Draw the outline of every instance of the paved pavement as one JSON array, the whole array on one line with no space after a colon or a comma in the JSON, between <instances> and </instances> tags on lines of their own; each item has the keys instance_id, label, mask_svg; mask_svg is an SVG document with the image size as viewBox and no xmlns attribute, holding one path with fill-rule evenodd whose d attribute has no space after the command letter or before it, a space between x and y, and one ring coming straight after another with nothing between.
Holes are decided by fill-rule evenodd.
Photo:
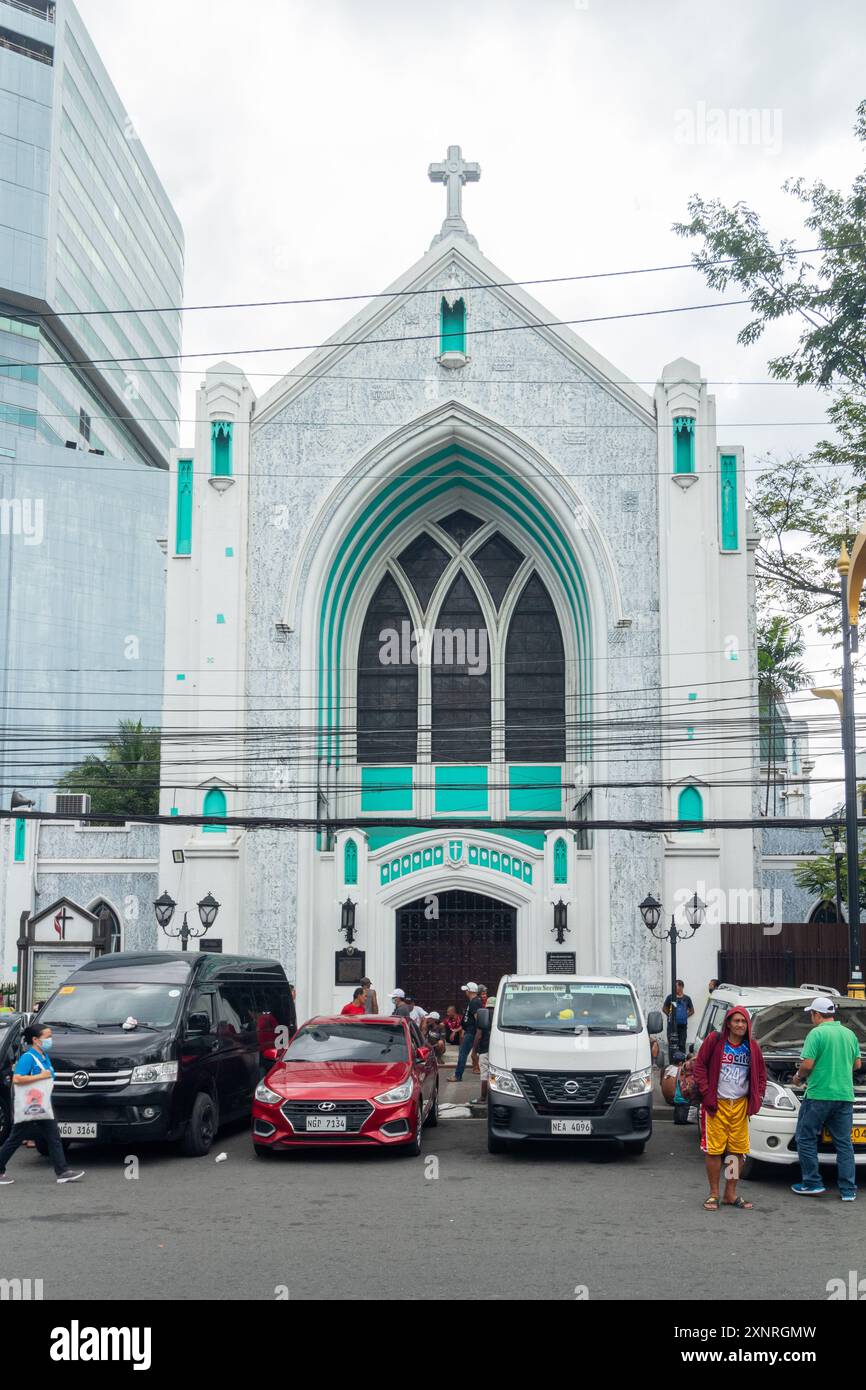
<instances>
[{"instance_id":1,"label":"paved pavement","mask_svg":"<svg viewBox=\"0 0 866 1390\"><path fill-rule=\"evenodd\" d=\"M372 1151L321 1152L255 1159L246 1129L222 1135L208 1159L184 1159L170 1149L143 1150L138 1179L126 1179L123 1150L75 1148L72 1157L88 1169L81 1184L57 1187L47 1161L21 1150L9 1168L17 1182L0 1190L0 1278L43 1278L45 1299L273 1299L280 1285L295 1299L573 1299L584 1286L590 1298L716 1299L725 1287L752 1299L825 1299L827 1279L866 1274L866 1180L857 1204L842 1204L833 1192L820 1199L797 1198L787 1190L796 1170L745 1185L756 1211L705 1213L700 1206L706 1190L694 1127L674 1127L665 1115L656 1115L656 1133L642 1157L625 1157L615 1149L555 1145L497 1157L487 1155L483 1121L452 1118L427 1132L421 1160Z\"/></svg>"}]
</instances>

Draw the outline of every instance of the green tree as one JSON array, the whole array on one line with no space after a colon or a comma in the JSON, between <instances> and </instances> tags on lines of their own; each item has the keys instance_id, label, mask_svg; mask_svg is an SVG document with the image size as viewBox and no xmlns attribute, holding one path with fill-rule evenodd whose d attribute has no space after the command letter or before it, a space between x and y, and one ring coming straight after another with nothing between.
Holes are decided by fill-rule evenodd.
<instances>
[{"instance_id":1,"label":"green tree","mask_svg":"<svg viewBox=\"0 0 866 1390\"><path fill-rule=\"evenodd\" d=\"M835 902L836 892L834 854L832 850L828 853L805 861L794 868L793 874L794 882L799 886L825 901ZM858 856L859 867L860 901L861 908L866 908L866 897L864 897L864 885L866 885L866 851L861 845ZM848 899L847 882L847 854L840 859L841 895L842 902L846 905Z\"/></svg>"},{"instance_id":2,"label":"green tree","mask_svg":"<svg viewBox=\"0 0 866 1390\"><path fill-rule=\"evenodd\" d=\"M90 756L66 773L57 785L64 791L90 794L91 810L94 814L126 816L151 815L158 813L160 769L160 746L158 730L144 728L141 721L119 720L116 735L106 743L103 757Z\"/></svg>"},{"instance_id":3,"label":"green tree","mask_svg":"<svg viewBox=\"0 0 866 1390\"><path fill-rule=\"evenodd\" d=\"M820 442L811 453L781 462L771 459L752 487L750 500L761 537L755 564L762 606L775 601L797 618L815 614L820 632L838 630L838 579L835 568L842 539L855 533L866 512L866 171L857 175L848 194L829 188L821 181L788 180L782 187L807 211L803 219L808 246L818 248L806 259L790 237L773 242L756 212L741 201L732 207L694 195L688 203L689 221L673 224L677 235L702 239L692 258L711 288L722 291L735 286L748 296L752 313L737 337L742 345L755 344L770 323L789 318L801 330L788 351L768 361L770 376L816 387L828 395L827 415L836 437ZM854 135L866 144L866 99L858 107Z\"/></svg>"},{"instance_id":4,"label":"green tree","mask_svg":"<svg viewBox=\"0 0 866 1390\"><path fill-rule=\"evenodd\" d=\"M765 815L769 810L770 788L775 776L778 733L778 702L787 695L803 688L807 680L807 673L802 663L805 647L802 631L779 615L759 622L757 637L757 650L761 744L766 738L767 758L767 777L765 803Z\"/></svg>"}]
</instances>

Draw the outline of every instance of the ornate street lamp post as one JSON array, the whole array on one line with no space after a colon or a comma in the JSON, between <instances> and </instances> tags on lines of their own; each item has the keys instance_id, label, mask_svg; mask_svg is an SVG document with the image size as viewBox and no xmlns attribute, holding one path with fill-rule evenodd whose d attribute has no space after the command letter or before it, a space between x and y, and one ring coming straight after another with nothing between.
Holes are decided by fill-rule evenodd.
<instances>
[{"instance_id":1,"label":"ornate street lamp post","mask_svg":"<svg viewBox=\"0 0 866 1390\"><path fill-rule=\"evenodd\" d=\"M177 930L170 930L170 924L177 905L165 890L162 895L153 903L158 924L168 937L175 939L179 938L181 942L181 949L187 952L189 940L203 937L215 921L221 905L210 892L196 904L201 924L201 929L189 926L186 910L181 925Z\"/></svg>"},{"instance_id":2,"label":"ornate street lamp post","mask_svg":"<svg viewBox=\"0 0 866 1390\"><path fill-rule=\"evenodd\" d=\"M677 929L673 913L669 929L658 931L663 905L651 895L647 896L639 907L645 926L657 940L670 942L671 962L671 1006L668 1023L669 1062L678 1044L678 1038L676 1022L676 988L677 974L676 953L678 940L689 940L703 923L706 906L695 892L685 905L684 912L690 931Z\"/></svg>"}]
</instances>

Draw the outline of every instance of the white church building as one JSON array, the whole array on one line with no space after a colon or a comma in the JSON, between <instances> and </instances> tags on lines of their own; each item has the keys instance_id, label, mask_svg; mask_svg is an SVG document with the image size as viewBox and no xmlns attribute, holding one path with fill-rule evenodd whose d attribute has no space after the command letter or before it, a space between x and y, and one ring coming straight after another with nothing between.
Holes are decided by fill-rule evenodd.
<instances>
[{"instance_id":1,"label":"white church building","mask_svg":"<svg viewBox=\"0 0 866 1390\"><path fill-rule=\"evenodd\" d=\"M696 364L684 356L662 367L653 395L644 392L483 255L462 217L462 187L481 173L454 148L429 174L447 186L447 218L428 251L285 378L258 399L238 366L224 361L209 369L197 397L195 444L174 454L168 538L161 814L156 882L197 925L196 902L212 892L221 909L204 943L281 958L296 983L302 1013L340 1008L363 973L384 993L399 984L430 1009L456 1002L465 979L495 985L502 972L556 969L629 975L649 1006L668 990L667 952L645 929L638 905L650 893L684 926L683 903L695 890L710 907L704 926L679 950L680 972L697 1000L716 969L720 925L761 881L753 830L588 828L586 822L750 820L759 750L744 712L757 709L753 579L740 446L717 437L714 400ZM135 942L166 948L149 902L142 905Z\"/></svg>"}]
</instances>

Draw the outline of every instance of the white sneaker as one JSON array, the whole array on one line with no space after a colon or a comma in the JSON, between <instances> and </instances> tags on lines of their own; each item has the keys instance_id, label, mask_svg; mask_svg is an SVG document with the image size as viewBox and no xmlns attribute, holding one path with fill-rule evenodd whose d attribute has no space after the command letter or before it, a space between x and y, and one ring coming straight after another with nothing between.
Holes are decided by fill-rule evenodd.
<instances>
[{"instance_id":1,"label":"white sneaker","mask_svg":"<svg viewBox=\"0 0 866 1390\"><path fill-rule=\"evenodd\" d=\"M75 1170L69 1169L58 1175L56 1180L58 1184L77 1181L85 1175L83 1170Z\"/></svg>"},{"instance_id":2,"label":"white sneaker","mask_svg":"<svg viewBox=\"0 0 866 1390\"><path fill-rule=\"evenodd\" d=\"M5 1173L0 1174L0 1185L11 1185L16 1180Z\"/></svg>"}]
</instances>

